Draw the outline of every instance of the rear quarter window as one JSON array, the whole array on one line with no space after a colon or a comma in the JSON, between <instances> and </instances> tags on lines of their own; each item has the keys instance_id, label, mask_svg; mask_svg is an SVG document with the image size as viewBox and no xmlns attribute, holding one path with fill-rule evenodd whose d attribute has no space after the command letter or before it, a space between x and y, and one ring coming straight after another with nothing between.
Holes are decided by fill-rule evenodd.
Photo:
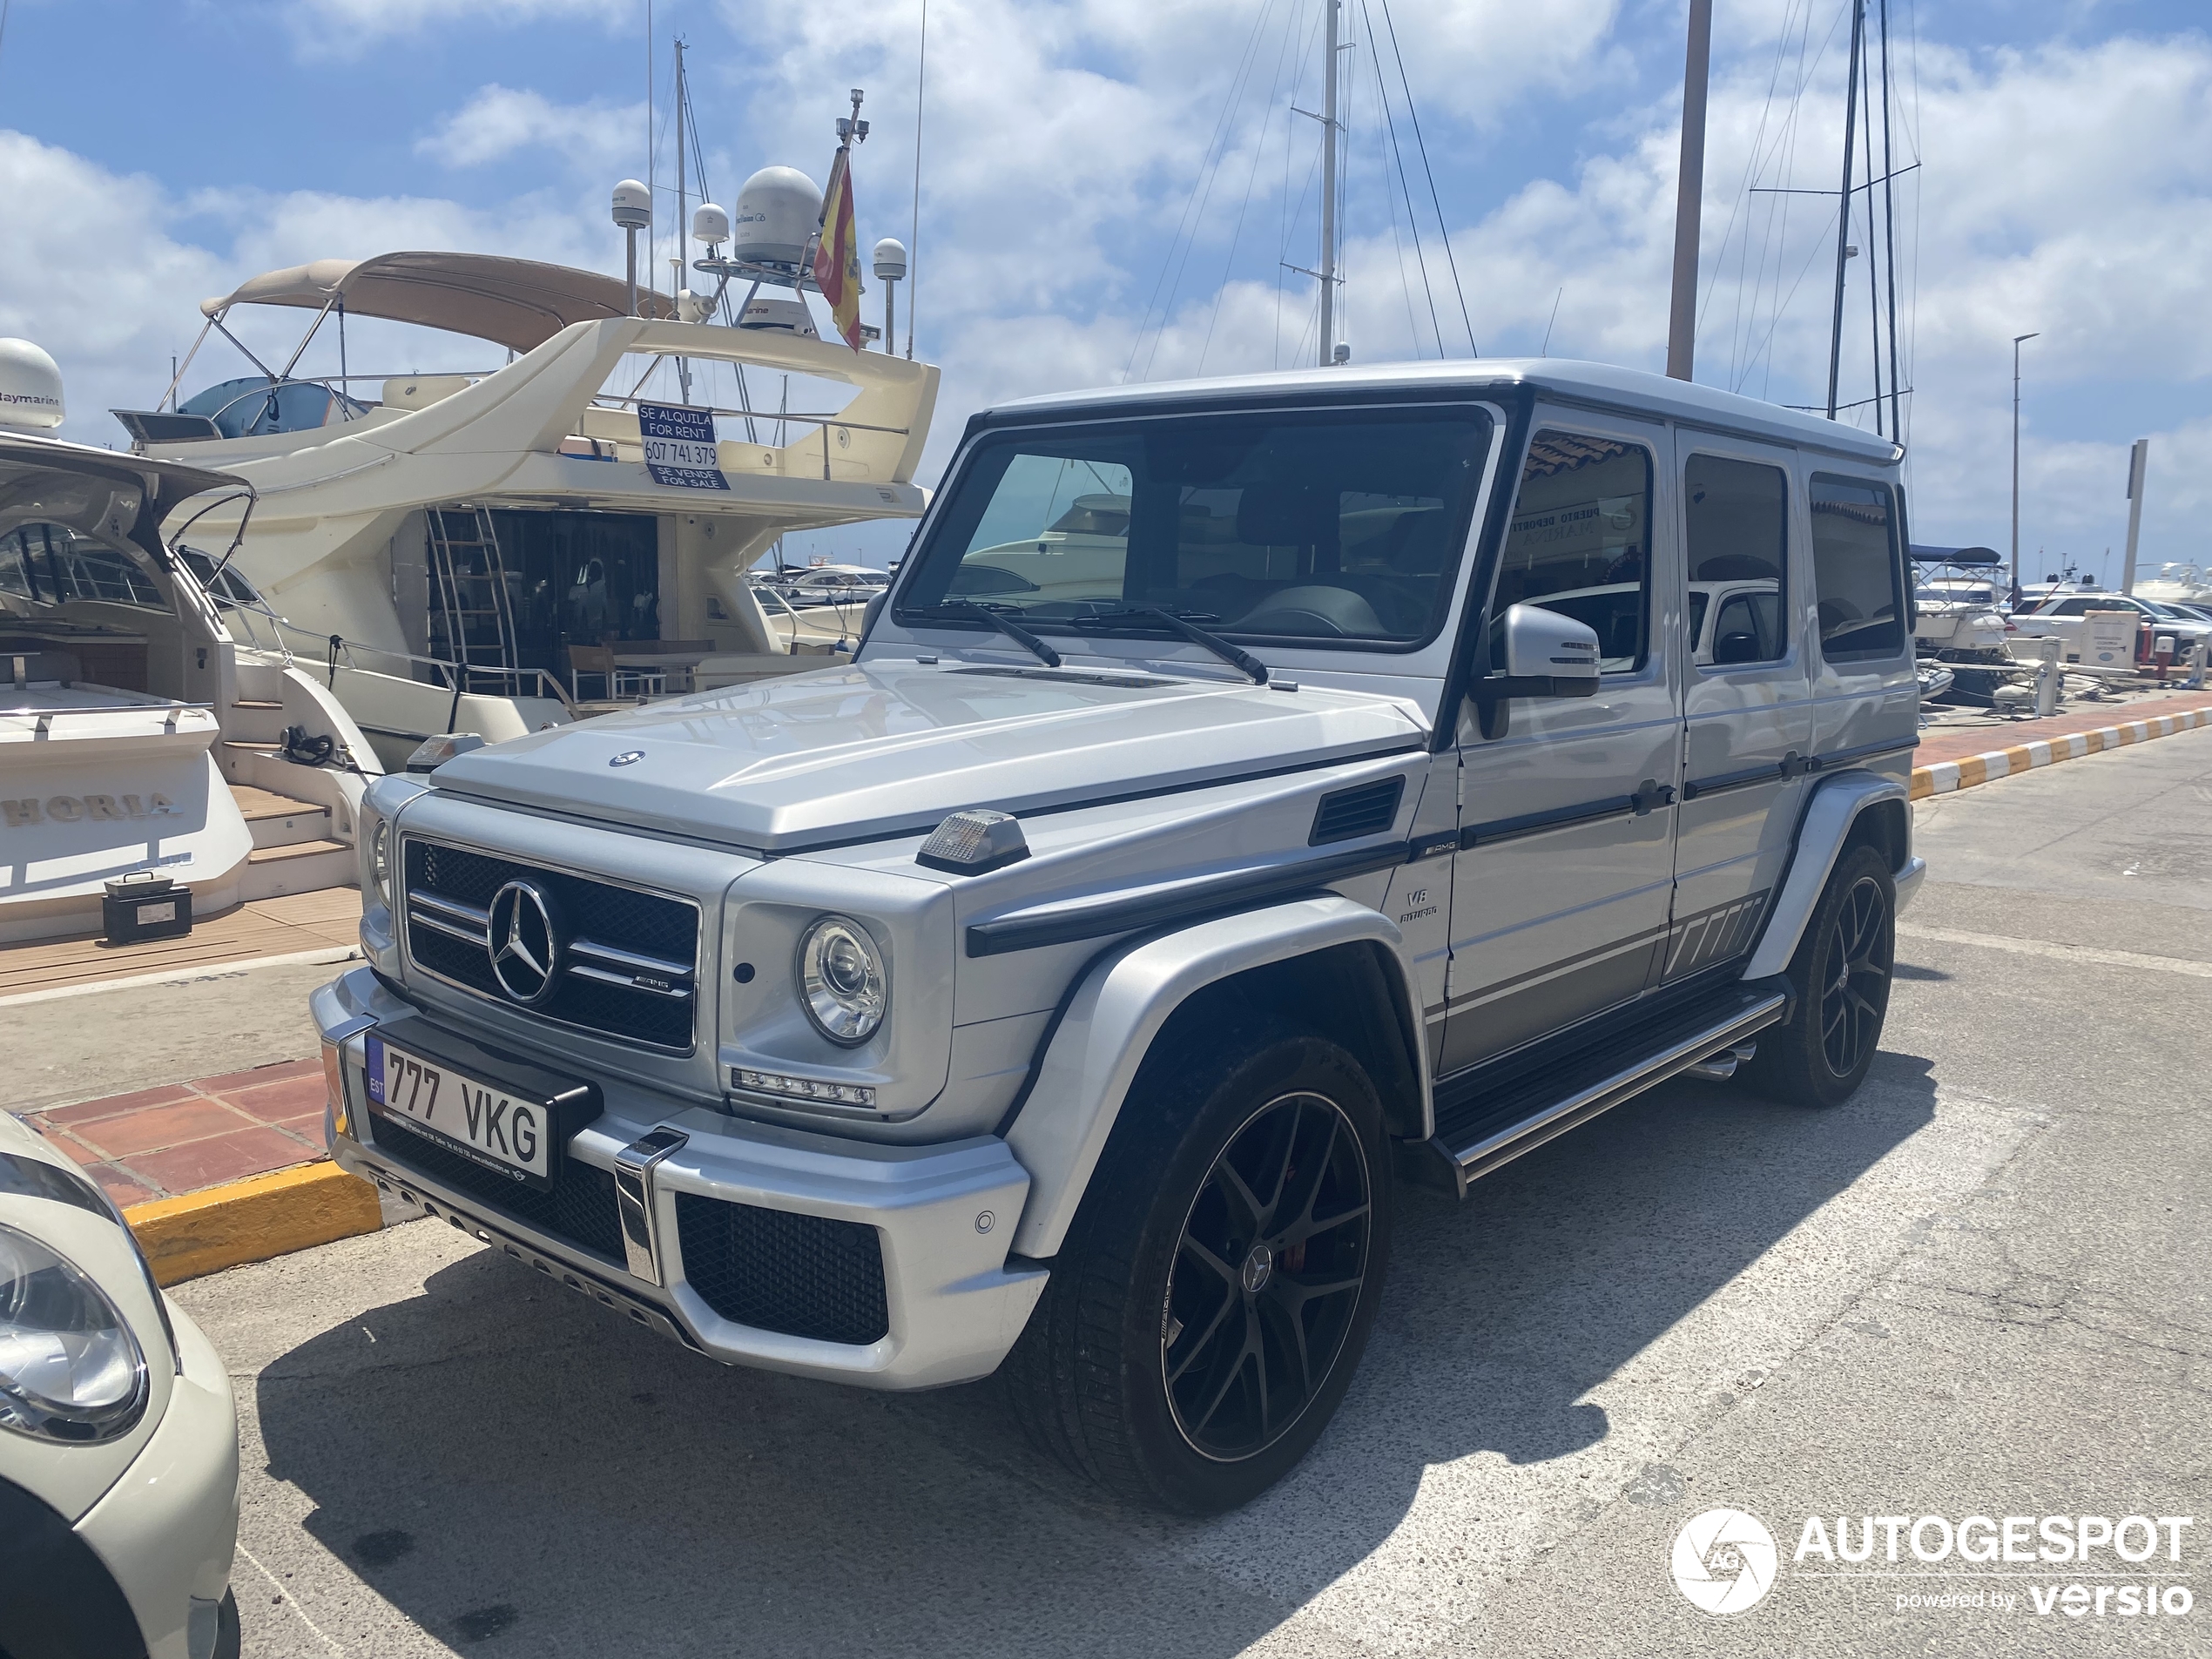
<instances>
[{"instance_id":1,"label":"rear quarter window","mask_svg":"<svg viewBox=\"0 0 2212 1659\"><path fill-rule=\"evenodd\" d=\"M1874 659L1898 655L1905 645L1905 607L1899 555L1899 512L1895 491L1891 485L1816 472L1809 489L1816 598L1824 658L1832 662Z\"/></svg>"}]
</instances>

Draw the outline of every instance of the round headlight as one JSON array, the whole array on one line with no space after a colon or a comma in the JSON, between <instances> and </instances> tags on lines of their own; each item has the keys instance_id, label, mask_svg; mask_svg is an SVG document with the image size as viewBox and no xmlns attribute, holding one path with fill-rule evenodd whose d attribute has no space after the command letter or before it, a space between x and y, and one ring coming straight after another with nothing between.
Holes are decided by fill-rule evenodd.
<instances>
[{"instance_id":1,"label":"round headlight","mask_svg":"<svg viewBox=\"0 0 2212 1659\"><path fill-rule=\"evenodd\" d=\"M128 1433L144 1409L148 1389L145 1361L135 1338L106 1294L75 1264L32 1237L0 1224L0 1426L54 1441L93 1443Z\"/></svg>"},{"instance_id":2,"label":"round headlight","mask_svg":"<svg viewBox=\"0 0 2212 1659\"><path fill-rule=\"evenodd\" d=\"M370 872L376 896L389 908L393 900L390 859L391 841L389 820L380 818L375 822L371 833L369 851Z\"/></svg>"},{"instance_id":3,"label":"round headlight","mask_svg":"<svg viewBox=\"0 0 2212 1659\"><path fill-rule=\"evenodd\" d=\"M825 916L812 924L801 940L797 970L802 1002L816 1028L834 1042L849 1046L865 1042L880 1028L887 1005L887 977L880 953L868 932L857 922L840 916Z\"/></svg>"}]
</instances>

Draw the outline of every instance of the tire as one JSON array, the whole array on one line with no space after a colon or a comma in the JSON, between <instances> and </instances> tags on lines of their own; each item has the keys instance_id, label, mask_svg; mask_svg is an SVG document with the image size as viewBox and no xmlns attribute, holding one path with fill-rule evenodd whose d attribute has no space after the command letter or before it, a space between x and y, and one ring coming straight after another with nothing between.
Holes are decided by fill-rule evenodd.
<instances>
[{"instance_id":1,"label":"tire","mask_svg":"<svg viewBox=\"0 0 2212 1659\"><path fill-rule=\"evenodd\" d=\"M1892 981L1896 891L1887 860L1874 848L1863 844L1847 850L1832 872L1787 974L1797 996L1791 1019L1761 1034L1746 1076L1755 1089L1785 1101L1823 1109L1841 1104L1859 1088L1878 1048Z\"/></svg>"},{"instance_id":2,"label":"tire","mask_svg":"<svg viewBox=\"0 0 2212 1659\"><path fill-rule=\"evenodd\" d=\"M242 1628L233 1590L226 1589L219 1608L218 1637L210 1659L239 1659L242 1647Z\"/></svg>"},{"instance_id":3,"label":"tire","mask_svg":"<svg viewBox=\"0 0 2212 1659\"><path fill-rule=\"evenodd\" d=\"M1130 1501L1191 1514L1215 1514L1250 1501L1293 1467L1318 1437L1348 1387L1370 1332L1386 1266L1391 1217L1390 1154L1378 1094L1365 1071L1344 1049L1270 1016L1246 1015L1155 1051L1140 1071L1033 1316L1003 1369L1015 1416L1042 1450Z\"/></svg>"}]
</instances>

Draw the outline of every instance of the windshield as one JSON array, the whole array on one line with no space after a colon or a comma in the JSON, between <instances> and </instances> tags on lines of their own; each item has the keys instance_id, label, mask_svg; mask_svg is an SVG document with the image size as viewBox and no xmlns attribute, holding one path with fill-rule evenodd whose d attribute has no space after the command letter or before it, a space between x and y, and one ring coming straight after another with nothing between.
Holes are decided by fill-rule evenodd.
<instances>
[{"instance_id":1,"label":"windshield","mask_svg":"<svg viewBox=\"0 0 2212 1659\"><path fill-rule=\"evenodd\" d=\"M959 608L984 604L1039 633L1161 630L1158 620L1129 613L1156 606L1224 634L1309 644L1341 640L1410 647L1434 636L1448 611L1492 427L1480 411L1415 409L1214 415L1130 425L1008 433L983 439L962 469L900 596L896 616L903 623L957 622Z\"/></svg>"}]
</instances>

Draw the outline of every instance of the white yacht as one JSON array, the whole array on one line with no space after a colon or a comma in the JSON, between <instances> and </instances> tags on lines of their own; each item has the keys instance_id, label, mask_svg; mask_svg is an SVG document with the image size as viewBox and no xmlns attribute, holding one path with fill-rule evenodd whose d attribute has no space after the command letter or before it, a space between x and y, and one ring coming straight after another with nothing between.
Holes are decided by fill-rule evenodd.
<instances>
[{"instance_id":1,"label":"white yacht","mask_svg":"<svg viewBox=\"0 0 2212 1659\"><path fill-rule=\"evenodd\" d=\"M344 717L306 677L239 660L222 616L164 540L158 527L186 499L238 482L202 468L59 441L46 435L63 420L62 381L51 356L25 341L0 341L0 944L98 932L106 882L144 871L186 890L195 918L249 900L353 882L353 818L365 780L341 765L287 765L279 792L249 775L265 754L282 752L284 730L343 731Z\"/></svg>"},{"instance_id":2,"label":"white yacht","mask_svg":"<svg viewBox=\"0 0 2212 1659\"><path fill-rule=\"evenodd\" d=\"M2171 563L2162 564L2156 577L2137 581L2133 590L2135 597L2160 603L2200 604L2212 602L2212 576L2209 576L2205 568L2195 563Z\"/></svg>"},{"instance_id":3,"label":"white yacht","mask_svg":"<svg viewBox=\"0 0 2212 1659\"><path fill-rule=\"evenodd\" d=\"M468 731L496 742L646 694L721 686L820 664L841 642L763 607L745 571L784 534L876 518L920 516L927 495L913 482L940 382L935 367L815 338L802 300L670 300L591 272L478 253L407 252L271 271L203 304L204 329L246 351L230 325L241 307L294 307L313 314L281 369L249 353L254 372L152 410L117 410L139 455L223 470L250 488L172 510L170 530L206 574L247 660L310 673L345 712L381 767L395 768L428 735ZM464 336L509 359L476 373L373 375L347 371L343 334L347 319L378 319ZM734 262L797 271L801 248L759 245L759 226L805 221L805 203L748 219L742 194ZM339 345L339 374L311 377L294 373L319 333ZM793 388L833 408L790 408Z\"/></svg>"}]
</instances>

